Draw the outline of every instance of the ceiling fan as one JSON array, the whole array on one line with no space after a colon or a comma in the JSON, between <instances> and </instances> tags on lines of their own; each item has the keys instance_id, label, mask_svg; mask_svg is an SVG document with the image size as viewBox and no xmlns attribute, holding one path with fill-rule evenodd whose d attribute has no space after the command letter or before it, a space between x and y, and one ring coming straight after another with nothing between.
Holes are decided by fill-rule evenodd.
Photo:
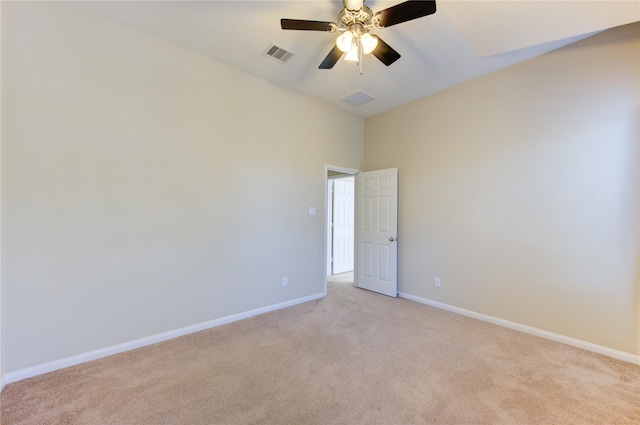
<instances>
[{"instance_id":1,"label":"ceiling fan","mask_svg":"<svg viewBox=\"0 0 640 425\"><path fill-rule=\"evenodd\" d=\"M369 32L374 29L384 28L436 13L436 5L435 0L409 0L378 12L374 14L370 8L364 5L365 0L343 0L344 8L338 15L338 22L317 21L290 19L281 19L281 29L286 30L303 30L307 31L340 32L335 45L319 66L319 69L331 69L346 52L345 60L358 62L362 73L362 54L372 54L388 67L402 56L378 36Z\"/></svg>"}]
</instances>

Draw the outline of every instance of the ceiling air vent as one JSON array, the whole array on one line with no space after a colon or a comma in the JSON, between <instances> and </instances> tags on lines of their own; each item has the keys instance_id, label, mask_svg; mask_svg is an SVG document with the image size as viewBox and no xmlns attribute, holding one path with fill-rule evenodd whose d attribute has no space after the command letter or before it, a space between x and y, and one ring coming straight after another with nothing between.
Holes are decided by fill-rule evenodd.
<instances>
[{"instance_id":1,"label":"ceiling air vent","mask_svg":"<svg viewBox=\"0 0 640 425\"><path fill-rule=\"evenodd\" d=\"M340 100L352 106L357 107L362 105L368 102L375 100L376 99L372 96L362 91L358 91Z\"/></svg>"},{"instance_id":2,"label":"ceiling air vent","mask_svg":"<svg viewBox=\"0 0 640 425\"><path fill-rule=\"evenodd\" d=\"M281 63L286 63L294 54L281 47L271 43L263 52L262 54L277 61Z\"/></svg>"}]
</instances>

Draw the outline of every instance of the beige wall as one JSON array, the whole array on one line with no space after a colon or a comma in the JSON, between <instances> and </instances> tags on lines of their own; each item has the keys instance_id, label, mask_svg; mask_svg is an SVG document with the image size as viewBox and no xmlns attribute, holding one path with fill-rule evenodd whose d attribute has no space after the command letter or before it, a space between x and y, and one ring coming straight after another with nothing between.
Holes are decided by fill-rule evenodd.
<instances>
[{"instance_id":1,"label":"beige wall","mask_svg":"<svg viewBox=\"0 0 640 425\"><path fill-rule=\"evenodd\" d=\"M4 348L2 327L3 305L3 291L2 274L1 261L0 264L0 392L4 387L4 358L3 354ZM0 201L2 197L2 172L1 163L2 141L2 102L0 101ZM2 42L2 32L0 28L0 82L2 81L2 48L1 50ZM0 259L1 257L2 240L1 235L2 222L1 217L1 207L0 209ZM0 22L2 22L2 3L0 0ZM2 88L0 83L0 98L2 100Z\"/></svg>"},{"instance_id":2,"label":"beige wall","mask_svg":"<svg viewBox=\"0 0 640 425\"><path fill-rule=\"evenodd\" d=\"M434 95L365 121L365 169L399 167L399 290L404 293L489 315L630 353L640 354L639 339L638 249L638 118L640 91L640 23L614 29L562 49ZM442 277L442 288L434 288L433 277Z\"/></svg>"},{"instance_id":3,"label":"beige wall","mask_svg":"<svg viewBox=\"0 0 640 425\"><path fill-rule=\"evenodd\" d=\"M324 289L324 218L325 163L360 169L363 165L364 120L273 85L152 37L56 3L5 3L2 18L3 134L3 232L5 372L9 373L36 365L225 316L321 293ZM309 206L316 206L318 216L308 216ZM281 287L281 277L288 276L289 287Z\"/></svg>"}]
</instances>

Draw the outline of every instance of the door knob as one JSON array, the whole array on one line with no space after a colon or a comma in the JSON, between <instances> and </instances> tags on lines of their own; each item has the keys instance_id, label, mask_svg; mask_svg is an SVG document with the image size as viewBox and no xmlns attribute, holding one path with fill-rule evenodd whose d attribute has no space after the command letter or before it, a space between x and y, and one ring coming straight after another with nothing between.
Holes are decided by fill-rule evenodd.
<instances>
[{"instance_id":1,"label":"door knob","mask_svg":"<svg viewBox=\"0 0 640 425\"><path fill-rule=\"evenodd\" d=\"M393 242L395 240L394 237L390 237L389 240L391 242Z\"/></svg>"}]
</instances>

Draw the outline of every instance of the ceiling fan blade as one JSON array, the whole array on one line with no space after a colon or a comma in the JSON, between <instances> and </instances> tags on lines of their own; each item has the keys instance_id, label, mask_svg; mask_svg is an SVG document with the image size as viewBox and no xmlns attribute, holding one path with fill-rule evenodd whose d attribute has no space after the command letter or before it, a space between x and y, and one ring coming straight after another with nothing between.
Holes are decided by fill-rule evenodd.
<instances>
[{"instance_id":1,"label":"ceiling fan blade","mask_svg":"<svg viewBox=\"0 0 640 425\"><path fill-rule=\"evenodd\" d=\"M364 0L343 0L344 7L349 10L356 11L361 10L364 4Z\"/></svg>"},{"instance_id":2,"label":"ceiling fan blade","mask_svg":"<svg viewBox=\"0 0 640 425\"><path fill-rule=\"evenodd\" d=\"M381 11L376 14L380 26L387 27L422 17L432 14L436 12L436 4L435 0L409 0Z\"/></svg>"},{"instance_id":3,"label":"ceiling fan blade","mask_svg":"<svg viewBox=\"0 0 640 425\"><path fill-rule=\"evenodd\" d=\"M371 53L382 62L387 66L391 65L393 63L401 57L401 55L380 38L376 35L371 35L379 40L377 46Z\"/></svg>"},{"instance_id":4,"label":"ceiling fan blade","mask_svg":"<svg viewBox=\"0 0 640 425\"><path fill-rule=\"evenodd\" d=\"M325 58L321 64L320 63L319 69L331 69L343 55L343 53L335 44L333 48Z\"/></svg>"},{"instance_id":5,"label":"ceiling fan blade","mask_svg":"<svg viewBox=\"0 0 640 425\"><path fill-rule=\"evenodd\" d=\"M281 19L281 28L284 30L297 30L320 31L324 31L331 32L333 29L335 24L331 22L319 21L302 20L290 19Z\"/></svg>"}]
</instances>

